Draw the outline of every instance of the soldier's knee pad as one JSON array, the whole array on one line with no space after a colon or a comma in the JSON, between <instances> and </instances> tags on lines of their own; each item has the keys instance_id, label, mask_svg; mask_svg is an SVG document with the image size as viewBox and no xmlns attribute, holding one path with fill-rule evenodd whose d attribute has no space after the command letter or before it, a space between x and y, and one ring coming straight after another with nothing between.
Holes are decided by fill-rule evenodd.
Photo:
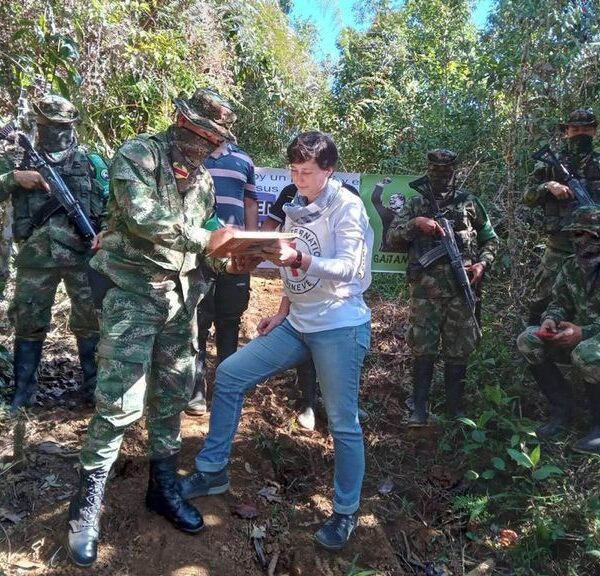
<instances>
[{"instance_id":1,"label":"soldier's knee pad","mask_svg":"<svg viewBox=\"0 0 600 576\"><path fill-rule=\"evenodd\" d=\"M591 338L583 341L575 347L571 353L571 360L574 367L584 378L585 381L589 383L600 384L600 344Z\"/></svg>"}]
</instances>

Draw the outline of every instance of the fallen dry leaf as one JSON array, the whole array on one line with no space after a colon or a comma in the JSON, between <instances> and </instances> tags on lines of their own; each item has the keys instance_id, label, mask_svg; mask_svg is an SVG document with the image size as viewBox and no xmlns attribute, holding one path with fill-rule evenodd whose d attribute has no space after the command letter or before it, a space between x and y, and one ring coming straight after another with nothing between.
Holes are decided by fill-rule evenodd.
<instances>
[{"instance_id":1,"label":"fallen dry leaf","mask_svg":"<svg viewBox=\"0 0 600 576\"><path fill-rule=\"evenodd\" d=\"M274 486L264 486L258 493L258 495L263 496L269 503L274 502L279 503L283 502L283 497L277 493L278 489Z\"/></svg>"},{"instance_id":2,"label":"fallen dry leaf","mask_svg":"<svg viewBox=\"0 0 600 576\"><path fill-rule=\"evenodd\" d=\"M384 495L390 494L394 488L394 483L392 479L388 477L380 482L378 486L378 490L379 494Z\"/></svg>"},{"instance_id":3,"label":"fallen dry leaf","mask_svg":"<svg viewBox=\"0 0 600 576\"><path fill-rule=\"evenodd\" d=\"M258 517L259 513L257 509L254 505L250 504L239 504L232 509L232 513L244 519L252 519Z\"/></svg>"},{"instance_id":4,"label":"fallen dry leaf","mask_svg":"<svg viewBox=\"0 0 600 576\"><path fill-rule=\"evenodd\" d=\"M16 513L11 511L4 508L0 508L0 520L5 519L10 521L14 524L19 523L27 514L23 511Z\"/></svg>"},{"instance_id":5,"label":"fallen dry leaf","mask_svg":"<svg viewBox=\"0 0 600 576\"><path fill-rule=\"evenodd\" d=\"M519 538L518 534L514 531L510 529L501 529L498 534L498 543L501 547L506 548L511 547L517 544Z\"/></svg>"}]
</instances>

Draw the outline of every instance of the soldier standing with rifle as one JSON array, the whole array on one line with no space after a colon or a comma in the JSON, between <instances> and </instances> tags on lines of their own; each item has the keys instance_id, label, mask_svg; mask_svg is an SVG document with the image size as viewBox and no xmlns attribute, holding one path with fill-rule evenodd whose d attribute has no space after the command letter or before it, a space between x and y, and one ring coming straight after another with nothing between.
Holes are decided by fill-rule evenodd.
<instances>
[{"instance_id":1,"label":"soldier standing with rifle","mask_svg":"<svg viewBox=\"0 0 600 576\"><path fill-rule=\"evenodd\" d=\"M573 211L584 202L577 198L565 175L558 165L544 160L538 155L538 160L530 177L522 201L529 207L542 207L544 212L544 229L548 236L544 254L540 264L535 272L533 294L529 309L528 325L539 325L541 316L550 301L553 284L563 263L567 257L573 254L573 247L571 235L563 229L570 223ZM597 130L597 121L591 110L578 109L571 112L566 123L559 123L566 145L558 156L558 161L564 165L568 172L583 185L592 201L598 203L600 199L600 153L593 151L593 140Z\"/></svg>"},{"instance_id":2,"label":"soldier standing with rifle","mask_svg":"<svg viewBox=\"0 0 600 576\"><path fill-rule=\"evenodd\" d=\"M9 315L15 329L14 356L14 377L15 391L11 405L11 413L15 415L19 408L30 405L34 398L37 386L36 374L41 357L43 344L50 323L52 307L59 282L63 280L71 302L70 327L76 337L83 377L83 396L88 402L93 399L96 377L95 353L99 330L85 268L91 256L90 242L93 238L93 227L87 239L82 236L72 218L56 199L55 191L38 170L27 166L28 154L25 150L25 166L15 166L13 160L6 155L0 158L0 201L11 197L13 206L13 236L19 247L15 262L17 270L14 297L9 310ZM30 155L37 156L61 178L75 202L98 230L105 208L106 194L101 182L102 162L95 164L98 156L90 157L84 148L78 145L74 128L81 118L78 110L67 100L59 96L50 95L32 103L37 125L37 143Z\"/></svg>"},{"instance_id":3,"label":"soldier standing with rifle","mask_svg":"<svg viewBox=\"0 0 600 576\"><path fill-rule=\"evenodd\" d=\"M450 416L457 417L461 415L468 358L475 347L479 331L474 309L475 299L473 290L481 281L485 271L490 267L498 250L499 242L484 208L479 199L470 193L455 190L457 155L449 150L437 149L427 153L427 176L434 199L419 195L409 198L401 212L393 221L387 235L388 244L394 248L407 250L409 262L407 272L410 294L410 314L407 340L414 356L413 373L413 394L414 410L408 425L419 426L427 422L427 403L433 375L435 358L441 345L445 368L446 405ZM453 258L442 243L444 235L455 238L459 256ZM451 266L452 259L458 268Z\"/></svg>"}]
</instances>

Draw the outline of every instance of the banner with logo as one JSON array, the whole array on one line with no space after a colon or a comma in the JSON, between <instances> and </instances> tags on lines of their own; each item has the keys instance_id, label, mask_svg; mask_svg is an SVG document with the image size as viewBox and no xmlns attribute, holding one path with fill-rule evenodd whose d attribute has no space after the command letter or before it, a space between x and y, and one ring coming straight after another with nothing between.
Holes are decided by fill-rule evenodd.
<instances>
[{"instance_id":1,"label":"banner with logo","mask_svg":"<svg viewBox=\"0 0 600 576\"><path fill-rule=\"evenodd\" d=\"M393 273L404 272L406 267L406 254L392 249L386 243L385 236L395 214L401 210L407 198L416 193L407 184L417 176L370 174L335 172L333 176L353 192L359 193L365 205L374 233L372 268L373 272L382 272ZM271 168L256 168L256 186L259 208L259 219L261 223L266 219L271 206L285 186L292 183L289 169Z\"/></svg>"}]
</instances>

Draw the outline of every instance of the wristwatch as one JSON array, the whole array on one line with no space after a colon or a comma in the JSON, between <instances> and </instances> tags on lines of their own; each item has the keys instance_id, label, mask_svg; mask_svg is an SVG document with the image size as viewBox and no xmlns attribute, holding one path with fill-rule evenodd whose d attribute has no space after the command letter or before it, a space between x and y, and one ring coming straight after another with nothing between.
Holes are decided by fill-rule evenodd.
<instances>
[{"instance_id":1,"label":"wristwatch","mask_svg":"<svg viewBox=\"0 0 600 576\"><path fill-rule=\"evenodd\" d=\"M303 253L298 250L296 250L296 256L294 260L290 265L290 268L295 269L297 269L301 267L302 263Z\"/></svg>"}]
</instances>

